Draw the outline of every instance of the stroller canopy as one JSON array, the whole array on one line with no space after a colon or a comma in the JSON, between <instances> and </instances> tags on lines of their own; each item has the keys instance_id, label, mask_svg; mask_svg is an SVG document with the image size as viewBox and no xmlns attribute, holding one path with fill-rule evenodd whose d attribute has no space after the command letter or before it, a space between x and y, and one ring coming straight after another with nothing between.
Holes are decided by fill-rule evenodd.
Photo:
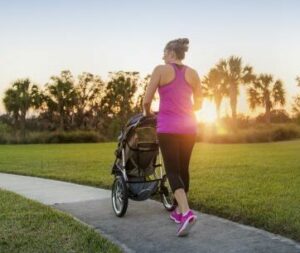
<instances>
[{"instance_id":1,"label":"stroller canopy","mask_svg":"<svg viewBox=\"0 0 300 253\"><path fill-rule=\"evenodd\" d=\"M128 175L137 177L150 175L154 172L156 159L158 152L158 141L156 131L156 117L145 117L141 114L137 114L128 120L119 137L118 151L121 152L121 149L124 148L125 154L125 165L126 171Z\"/></svg>"}]
</instances>

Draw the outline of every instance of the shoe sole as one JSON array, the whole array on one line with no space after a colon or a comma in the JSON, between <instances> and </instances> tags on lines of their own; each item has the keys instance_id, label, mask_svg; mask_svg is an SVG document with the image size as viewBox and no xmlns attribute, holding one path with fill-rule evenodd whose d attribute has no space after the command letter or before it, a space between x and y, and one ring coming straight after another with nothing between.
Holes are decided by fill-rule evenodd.
<instances>
[{"instance_id":1,"label":"shoe sole","mask_svg":"<svg viewBox=\"0 0 300 253\"><path fill-rule=\"evenodd\" d=\"M194 216L192 217L188 220L189 221L185 223L179 231L178 230L177 236L182 237L188 235L189 232L193 226L196 223L197 219L197 218L198 217ZM191 220L192 219L194 220Z\"/></svg>"},{"instance_id":2,"label":"shoe sole","mask_svg":"<svg viewBox=\"0 0 300 253\"><path fill-rule=\"evenodd\" d=\"M170 219L175 222L175 223L180 224L181 222L170 216Z\"/></svg>"}]
</instances>

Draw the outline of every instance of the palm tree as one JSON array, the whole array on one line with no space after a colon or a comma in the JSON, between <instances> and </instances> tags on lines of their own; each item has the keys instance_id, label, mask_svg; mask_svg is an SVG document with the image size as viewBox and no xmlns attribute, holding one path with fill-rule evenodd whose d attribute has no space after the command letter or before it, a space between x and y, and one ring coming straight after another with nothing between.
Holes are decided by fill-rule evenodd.
<instances>
[{"instance_id":1,"label":"palm tree","mask_svg":"<svg viewBox=\"0 0 300 253\"><path fill-rule=\"evenodd\" d=\"M282 81L280 80L273 81L273 76L266 74L261 74L253 83L251 87L248 90L248 99L250 107L253 111L257 106L263 106L265 109L265 117L266 123L270 123L270 114L271 110L276 104L280 104L282 107L285 103L285 92Z\"/></svg>"},{"instance_id":2,"label":"palm tree","mask_svg":"<svg viewBox=\"0 0 300 253\"><path fill-rule=\"evenodd\" d=\"M223 62L220 62L216 67L211 69L208 74L209 75L205 76L203 82L202 81L203 86L202 86L205 91L205 96L209 98L214 100L216 106L217 116L218 122L220 119L220 107L224 96L228 95L228 91L222 70L222 66Z\"/></svg>"},{"instance_id":3,"label":"palm tree","mask_svg":"<svg viewBox=\"0 0 300 253\"><path fill-rule=\"evenodd\" d=\"M12 88L9 88L6 92L3 100L6 111L13 116L16 129L20 127L23 138L25 135L25 127L26 117L27 113L30 108L38 108L41 103L41 95L39 89L37 85L33 85L29 79L19 79L12 84Z\"/></svg>"},{"instance_id":4,"label":"palm tree","mask_svg":"<svg viewBox=\"0 0 300 253\"><path fill-rule=\"evenodd\" d=\"M57 113L59 118L59 130L65 130L65 124L68 118L73 111L73 108L76 103L76 91L74 88L74 82L73 77L70 71L66 70L61 72L60 76L52 76L50 83L46 84L46 88L44 98L50 113L53 114Z\"/></svg>"},{"instance_id":5,"label":"palm tree","mask_svg":"<svg viewBox=\"0 0 300 253\"><path fill-rule=\"evenodd\" d=\"M237 98L239 94L239 86L242 84L247 84L251 83L254 79L253 71L252 67L248 66L248 65L243 67L242 60L240 57L231 56L227 61L225 60L221 60L219 67L224 79L226 82L228 86L228 92L230 101L230 105L232 113L232 118L235 122L236 119L237 111Z\"/></svg>"}]
</instances>

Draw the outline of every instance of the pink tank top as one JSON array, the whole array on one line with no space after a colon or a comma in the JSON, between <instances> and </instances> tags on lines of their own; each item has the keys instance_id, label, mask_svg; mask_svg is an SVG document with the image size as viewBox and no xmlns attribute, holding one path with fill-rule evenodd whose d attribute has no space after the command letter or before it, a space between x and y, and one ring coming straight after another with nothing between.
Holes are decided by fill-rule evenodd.
<instances>
[{"instance_id":1,"label":"pink tank top","mask_svg":"<svg viewBox=\"0 0 300 253\"><path fill-rule=\"evenodd\" d=\"M185 79L186 66L179 68L176 64L172 63L172 65L175 71L175 79L168 83L158 88L160 98L159 111L157 117L157 133L168 133L191 134L195 134L197 131L197 123L195 115L193 110L192 95L192 88Z\"/></svg>"}]
</instances>

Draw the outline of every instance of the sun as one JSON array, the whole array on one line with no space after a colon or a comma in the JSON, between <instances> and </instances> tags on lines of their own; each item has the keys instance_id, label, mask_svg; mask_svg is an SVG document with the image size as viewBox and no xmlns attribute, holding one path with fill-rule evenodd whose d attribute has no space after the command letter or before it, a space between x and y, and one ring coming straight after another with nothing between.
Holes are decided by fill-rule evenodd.
<instances>
[{"instance_id":1,"label":"sun","mask_svg":"<svg viewBox=\"0 0 300 253\"><path fill-rule=\"evenodd\" d=\"M204 100L202 106L202 107L198 112L197 110L196 115L198 122L200 122L211 123L216 122L217 118L217 114L216 109L214 103L210 101Z\"/></svg>"}]
</instances>

